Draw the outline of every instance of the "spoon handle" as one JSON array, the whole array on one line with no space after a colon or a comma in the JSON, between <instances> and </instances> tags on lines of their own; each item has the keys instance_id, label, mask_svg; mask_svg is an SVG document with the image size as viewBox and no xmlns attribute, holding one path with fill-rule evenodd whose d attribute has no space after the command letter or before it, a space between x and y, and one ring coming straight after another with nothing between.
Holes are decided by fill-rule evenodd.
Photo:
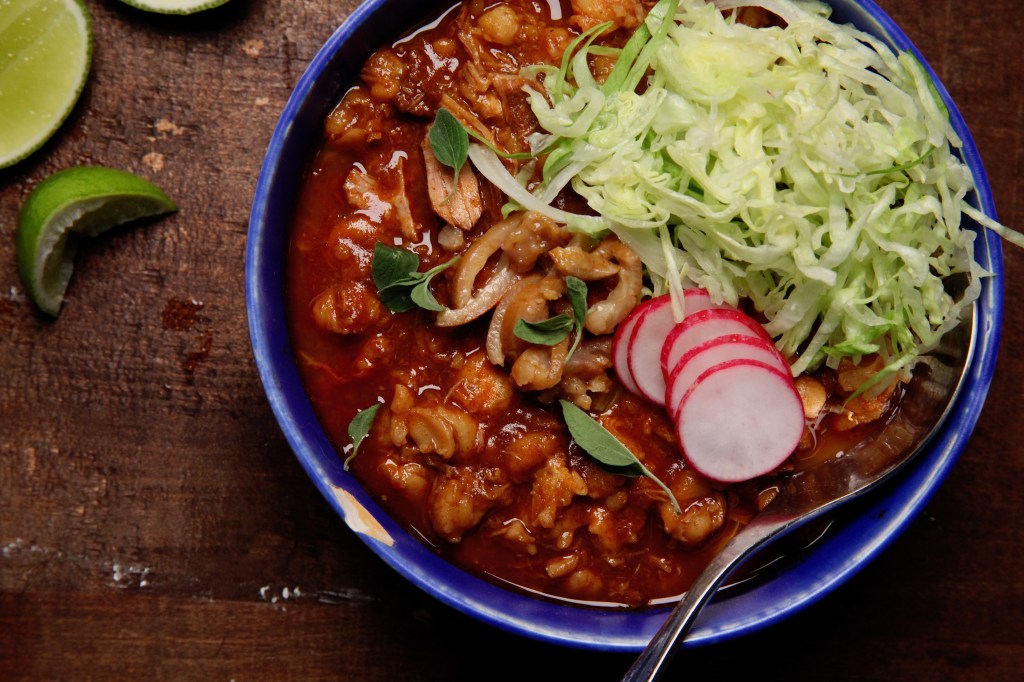
<instances>
[{"instance_id":1,"label":"spoon handle","mask_svg":"<svg viewBox=\"0 0 1024 682\"><path fill-rule=\"evenodd\" d=\"M789 519L755 519L755 521L730 541L697 578L648 645L623 677L623 682L653 681L660 677L675 652L677 641L691 629L698 615L727 576L751 553L789 527Z\"/></svg>"}]
</instances>

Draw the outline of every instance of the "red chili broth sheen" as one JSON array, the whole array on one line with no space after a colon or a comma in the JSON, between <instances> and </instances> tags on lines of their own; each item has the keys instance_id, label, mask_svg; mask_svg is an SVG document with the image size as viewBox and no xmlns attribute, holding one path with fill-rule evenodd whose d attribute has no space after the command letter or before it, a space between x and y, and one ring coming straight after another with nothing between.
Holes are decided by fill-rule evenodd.
<instances>
[{"instance_id":1,"label":"red chili broth sheen","mask_svg":"<svg viewBox=\"0 0 1024 682\"><path fill-rule=\"evenodd\" d=\"M403 240L399 227L384 219L362 244L364 259L375 241L410 249L421 257L421 272L452 257L435 245L442 222L432 213L425 186L420 144L428 119L400 115L384 141L353 150L322 142L308 169L295 210L285 275L289 330L300 375L322 427L343 458L351 448L346 429L357 412L379 402L390 405L397 384L414 385L420 393L434 391L444 397L452 387L452 359L482 353L489 315L467 326L447 329L434 326L433 314L418 309L400 314L385 313L366 334L348 335L326 331L314 320L313 303L326 288L359 275L373 291L365 263L341 260L335 255L336 224L354 213L343 192L345 179L356 165L372 175L396 163L405 163L407 195L416 221L430 228L415 245ZM607 562L583 523L575 533L573 548L582 549L589 562L584 567L598 574L607 589L603 593L582 595L566 588L565 580L548 578L546 563L567 553L541 544L536 555L495 539L496 531L523 515L530 501L530 482L513 482L509 503L493 510L457 543L447 542L433 531L422 503L411 501L396 491L380 468L394 450L380 425L382 409L371 433L352 462L351 471L392 517L450 561L491 580L557 599L636 606L684 592L726 541L755 513L757 496L776 484L772 478L722 487L730 510L724 526L700 548L683 548L665 533L649 498L660 499L657 487L647 479L621 479L632 497L649 499L647 504L616 518L618 523L643 525L638 542L626 544ZM642 451L644 464L659 477L686 466L674 440L674 426L663 409L620 388L611 407L598 418L635 452ZM550 432L568 455L568 468L581 473L599 466L571 442L557 406L543 406L534 396L519 393L506 413L490 418L477 417L488 445L472 464L502 467L507 444L527 433ZM871 425L838 434L825 430L813 449L799 453L790 464L822 461L868 437L878 428ZM453 12L437 26L419 34L426 39L449 32ZM577 498L563 514L584 514L591 500ZM433 289L443 306L447 295L443 274ZM485 212L484 221L496 222L497 200ZM449 464L460 465L457 454Z\"/></svg>"}]
</instances>

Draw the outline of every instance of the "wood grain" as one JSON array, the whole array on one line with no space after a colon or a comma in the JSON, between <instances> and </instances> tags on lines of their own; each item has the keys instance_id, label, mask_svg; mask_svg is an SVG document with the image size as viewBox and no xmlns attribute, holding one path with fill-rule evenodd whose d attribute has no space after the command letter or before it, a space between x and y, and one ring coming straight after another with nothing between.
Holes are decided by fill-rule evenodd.
<instances>
[{"instance_id":1,"label":"wood grain","mask_svg":"<svg viewBox=\"0 0 1024 682\"><path fill-rule=\"evenodd\" d=\"M217 10L182 19L148 15L110 0L86 0L95 31L95 56L89 84L69 121L39 153L0 174L0 639L0 678L7 680L91 679L214 680L398 680L618 678L631 657L557 649L481 625L429 599L384 566L334 515L298 466L274 421L253 366L244 307L243 263L249 207L266 144L290 91L314 53L357 2L236 0ZM1024 252L1005 250L1003 345L987 405L969 445L950 477L907 532L864 571L814 607L768 630L727 644L687 651L674 664L675 673L805 680L1018 680L1024 667L1024 530L1017 520L1024 509L1024 362L1019 351L1024 341ZM1018 0L963 3L956 0L878 0L914 40L959 104L985 161L1000 217L1006 224L1024 228L1024 97ZM18 210L28 191L48 173L82 162L125 168L154 180L181 204L179 214L105 234L82 250L60 320L47 320L28 303L14 265L13 239Z\"/></svg>"}]
</instances>

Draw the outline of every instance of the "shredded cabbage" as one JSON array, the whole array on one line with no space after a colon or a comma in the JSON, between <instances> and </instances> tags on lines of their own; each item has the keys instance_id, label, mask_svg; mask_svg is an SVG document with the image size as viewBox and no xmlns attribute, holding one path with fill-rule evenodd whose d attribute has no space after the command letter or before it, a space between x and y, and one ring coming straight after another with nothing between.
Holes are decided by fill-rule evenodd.
<instances>
[{"instance_id":1,"label":"shredded cabbage","mask_svg":"<svg viewBox=\"0 0 1024 682\"><path fill-rule=\"evenodd\" d=\"M964 200L974 187L970 171L954 152L961 144L923 66L909 53L894 53L874 36L829 21L830 9L822 3L769 0L661 0L622 50L612 73L602 84L587 68L593 35L581 41L571 61L545 72L544 92L527 89L534 114L549 136L532 143L547 150L542 185L524 202L524 190L505 191L517 202L541 210L574 229L596 234L610 230L639 252L657 288L673 290L683 273L720 301L748 298L768 320L766 327L782 352L794 358L794 376L825 362L835 367L840 358L878 352L888 359L887 373L904 369L935 346L978 296L983 272L973 259L975 232L959 229L963 212L980 219ZM546 205L568 182L601 218L578 221ZM754 28L739 24L721 9L761 6L786 20L786 27ZM960 272L968 276L968 289L955 297L944 281ZM502 165L495 156L489 172L479 165L485 154L477 148L472 159L489 178Z\"/></svg>"}]
</instances>

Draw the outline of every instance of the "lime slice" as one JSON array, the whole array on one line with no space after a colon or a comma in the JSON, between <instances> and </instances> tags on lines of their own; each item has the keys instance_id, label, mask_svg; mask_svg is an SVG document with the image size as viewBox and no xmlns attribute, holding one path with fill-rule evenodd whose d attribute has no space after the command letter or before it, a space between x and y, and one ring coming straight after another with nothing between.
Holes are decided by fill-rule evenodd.
<instances>
[{"instance_id":1,"label":"lime slice","mask_svg":"<svg viewBox=\"0 0 1024 682\"><path fill-rule=\"evenodd\" d=\"M145 11L166 14L190 14L220 6L224 4L229 0L121 0L123 3Z\"/></svg>"},{"instance_id":2,"label":"lime slice","mask_svg":"<svg viewBox=\"0 0 1024 682\"><path fill-rule=\"evenodd\" d=\"M0 139L0 168L8 166L26 157L49 139L71 111L85 83L89 71L91 55L90 17L80 0L0 0Z\"/></svg>"},{"instance_id":3,"label":"lime slice","mask_svg":"<svg viewBox=\"0 0 1024 682\"><path fill-rule=\"evenodd\" d=\"M140 218L159 215L177 210L175 203L161 190L146 180L127 172L109 168L82 166L59 171L45 179L30 193L21 211L16 238L16 249L19 271L33 301L46 313L57 316L72 272L78 240L82 237L92 237L120 224Z\"/></svg>"}]
</instances>

